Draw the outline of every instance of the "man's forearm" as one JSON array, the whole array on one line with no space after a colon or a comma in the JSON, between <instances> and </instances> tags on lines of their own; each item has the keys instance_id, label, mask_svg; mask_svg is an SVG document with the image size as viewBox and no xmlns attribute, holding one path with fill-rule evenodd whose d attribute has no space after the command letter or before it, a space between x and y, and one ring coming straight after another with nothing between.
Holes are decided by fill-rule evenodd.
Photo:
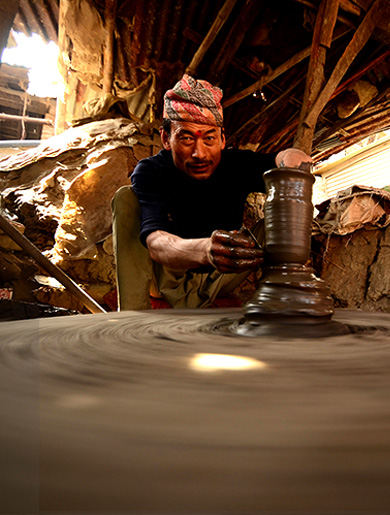
<instances>
[{"instance_id":1,"label":"man's forearm","mask_svg":"<svg viewBox=\"0 0 390 515\"><path fill-rule=\"evenodd\" d=\"M260 266L264 260L262 248L256 248L256 243L251 235L241 229L240 231L230 231L217 230L213 232L210 238L184 239L164 231L155 231L147 237L146 242L152 259L166 267L177 270L182 269L186 270L206 265L211 265L222 273L237 273Z\"/></svg>"},{"instance_id":2,"label":"man's forearm","mask_svg":"<svg viewBox=\"0 0 390 515\"><path fill-rule=\"evenodd\" d=\"M146 241L152 261L153 260L169 268L176 269L189 269L210 264L209 254L210 244L210 238L188 239L184 239L164 231L156 231L148 235Z\"/></svg>"}]
</instances>

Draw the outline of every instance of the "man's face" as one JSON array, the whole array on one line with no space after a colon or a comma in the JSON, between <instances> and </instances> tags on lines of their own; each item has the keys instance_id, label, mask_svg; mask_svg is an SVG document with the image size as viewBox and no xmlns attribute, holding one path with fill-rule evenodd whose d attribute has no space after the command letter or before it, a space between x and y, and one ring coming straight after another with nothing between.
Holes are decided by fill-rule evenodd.
<instances>
[{"instance_id":1,"label":"man's face","mask_svg":"<svg viewBox=\"0 0 390 515\"><path fill-rule=\"evenodd\" d=\"M164 148L172 152L173 160L176 167L195 179L201 180L208 179L213 173L219 164L221 157L221 152L225 145L225 138L220 127L199 124L190 122L171 121L171 133L169 136L165 131L161 130L161 138Z\"/></svg>"}]
</instances>

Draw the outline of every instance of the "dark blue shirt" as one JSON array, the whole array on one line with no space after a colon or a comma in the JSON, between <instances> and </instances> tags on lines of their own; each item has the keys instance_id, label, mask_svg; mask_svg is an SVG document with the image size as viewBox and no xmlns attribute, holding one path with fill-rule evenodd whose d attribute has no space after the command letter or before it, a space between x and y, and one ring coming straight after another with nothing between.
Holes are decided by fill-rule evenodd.
<instances>
[{"instance_id":1,"label":"dark blue shirt","mask_svg":"<svg viewBox=\"0 0 390 515\"><path fill-rule=\"evenodd\" d=\"M275 166L275 154L259 154L248 150L226 149L222 151L221 161L211 177L205 180L195 179L175 167L170 151L162 150L157 155L141 160L136 166L131 176L133 189L139 199L141 211L141 228L140 239L144 245L149 234L157 230L162 230L186 238L194 238L209 237L214 230L219 229L232 230L241 228L246 198L250 192L266 192L262 174Z\"/></svg>"}]
</instances>

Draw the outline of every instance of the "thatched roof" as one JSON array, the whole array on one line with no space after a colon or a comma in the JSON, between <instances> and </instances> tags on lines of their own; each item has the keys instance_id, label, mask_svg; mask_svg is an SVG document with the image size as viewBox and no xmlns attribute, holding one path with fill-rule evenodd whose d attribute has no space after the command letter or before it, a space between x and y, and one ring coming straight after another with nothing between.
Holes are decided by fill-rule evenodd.
<instances>
[{"instance_id":1,"label":"thatched roof","mask_svg":"<svg viewBox=\"0 0 390 515\"><path fill-rule=\"evenodd\" d=\"M21 0L14 28L39 32L47 39L55 39L58 22L60 35L59 42L66 58L62 68L77 75L81 85L92 85L96 91L103 90L108 79L114 93L127 98L131 111L145 120L161 117L162 95L185 71L218 85L224 90L225 108L225 122L229 144L269 151L293 145L297 132L302 106L306 121L301 128L314 123L312 152L317 161L371 134L390 127L390 0L275 0L271 2L264 0L86 0L78 2L51 0ZM111 84L109 69L112 62L114 79ZM310 86L312 96L305 94L305 84ZM81 86L76 94L83 94Z\"/></svg>"}]
</instances>

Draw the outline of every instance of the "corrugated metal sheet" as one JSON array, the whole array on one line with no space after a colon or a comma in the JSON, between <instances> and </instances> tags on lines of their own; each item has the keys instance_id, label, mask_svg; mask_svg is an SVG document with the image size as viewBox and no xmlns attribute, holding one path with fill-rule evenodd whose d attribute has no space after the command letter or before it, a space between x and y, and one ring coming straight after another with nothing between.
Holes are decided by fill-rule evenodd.
<instances>
[{"instance_id":1,"label":"corrugated metal sheet","mask_svg":"<svg viewBox=\"0 0 390 515\"><path fill-rule=\"evenodd\" d=\"M319 172L323 179L322 189L327 198L333 197L340 191L354 185L361 185L381 188L390 184L390 135L372 144L357 152L328 165L319 170Z\"/></svg>"}]
</instances>

